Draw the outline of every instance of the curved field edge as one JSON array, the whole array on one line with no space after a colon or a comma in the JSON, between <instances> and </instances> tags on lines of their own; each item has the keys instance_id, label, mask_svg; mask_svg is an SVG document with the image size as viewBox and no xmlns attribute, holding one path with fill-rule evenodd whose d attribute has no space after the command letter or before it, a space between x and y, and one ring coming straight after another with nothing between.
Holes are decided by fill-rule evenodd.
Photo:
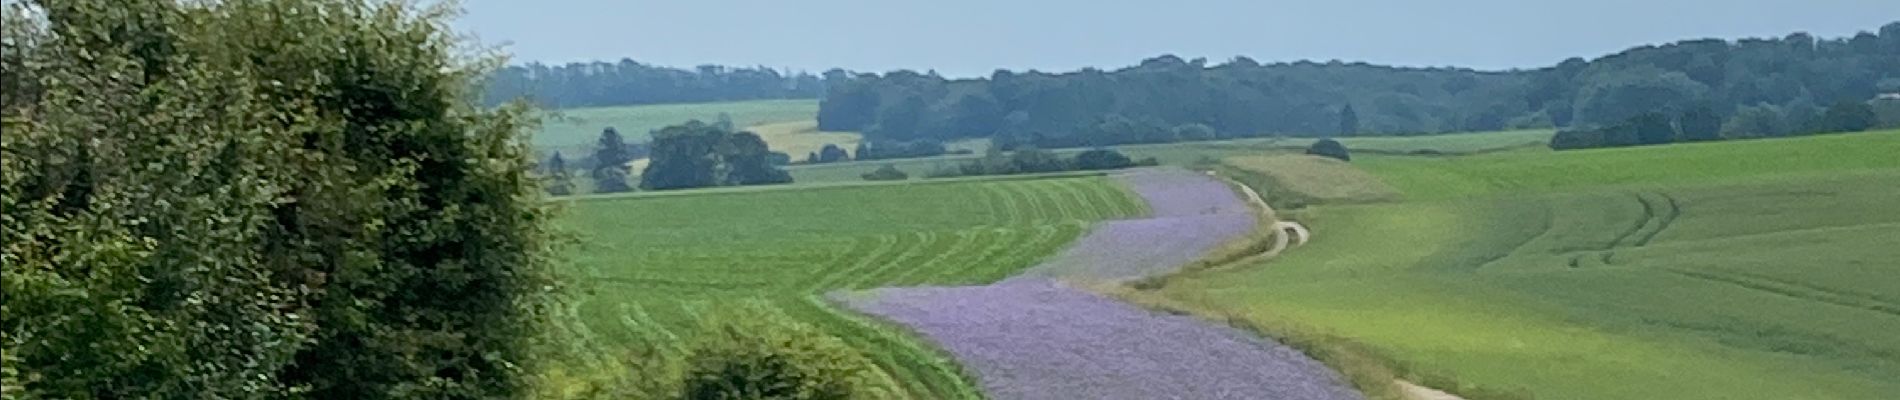
<instances>
[{"instance_id":1,"label":"curved field edge","mask_svg":"<svg viewBox=\"0 0 1900 400\"><path fill-rule=\"evenodd\" d=\"M1495 351L1524 351L1511 349L1524 345L1516 340L1526 340L1531 347L1553 343L1579 343L1578 347L1592 347L1618 354L1648 355L1630 360L1641 371L1655 371L1661 369L1692 371L1688 374L1704 378L1715 376L1752 376L1786 378L1792 374L1802 376L1817 387L1866 387L1842 381L1838 378L1782 369L1728 366L1719 349L1658 340L1646 335L1636 335L1621 328L1606 330L1603 326L1577 323L1576 311L1527 304L1539 304L1539 300L1508 293L1495 293L1486 301L1474 302L1458 295L1477 292L1498 292L1457 278L1436 277L1426 272L1465 273L1522 265L1528 250L1549 251L1597 251L1589 248L1565 249L1563 243L1576 243L1578 232L1539 233L1550 229L1551 225L1538 223L1553 218L1549 211L1554 201L1575 202L1573 191L1582 190L1605 193L1597 197L1608 199L1628 190L1634 194L1621 194L1631 215L1652 215L1647 218L1632 219L1627 226L1603 228L1601 249L1633 248L1613 251L1602 251L1602 257L1613 263L1625 261L1624 253L1633 254L1637 261L1684 245L1666 242L1682 239L1691 232L1708 236L1704 231L1725 234L1737 228L1710 228L1707 223L1701 223L1702 228L1669 223L1680 211L1668 212L1678 201L1667 190L1653 195L1645 192L1668 185L1683 186L1686 182L1677 177L1659 174L1634 174L1632 179L1614 179L1618 182L1606 187L1600 177L1570 178L1564 168L1542 168L1534 164L1526 167L1545 170L1542 174L1520 174L1514 179L1478 179L1488 175L1461 170L1457 159L1395 159L1372 168L1386 178L1385 169L1403 169L1417 164L1438 163L1437 167L1455 174L1432 173L1468 177L1477 186L1435 188L1424 197L1441 199L1477 196L1510 196L1503 199L1438 200L1409 203L1345 206L1325 206L1295 213L1321 231L1317 239L1322 248L1296 251L1291 254L1295 264L1311 265L1308 272L1273 275L1278 280L1329 280L1341 282L1391 275L1377 284L1354 284L1346 286L1324 282L1271 285L1249 289L1253 291L1296 291L1301 293L1279 296L1278 303L1262 303L1257 307L1234 307L1239 288L1222 282L1241 281L1245 285L1247 275L1288 267L1280 263L1246 266L1236 270L1220 269L1203 274L1192 273L1176 277L1163 290L1137 292L1134 296L1166 308L1177 309L1212 318L1234 320L1235 325L1250 325L1261 331L1284 330L1288 343L1300 343L1302 337L1318 341L1343 341L1340 347L1364 349L1368 363L1380 364L1391 373L1418 377L1425 383L1473 398L1518 397L1530 395L1521 389L1498 391L1482 389L1471 390L1473 380L1498 384L1502 387L1544 387L1536 394L1562 398L1573 398L1581 393L1596 393L1607 397L1601 389L1549 392L1549 386L1500 378L1494 371L1470 375L1462 368L1448 368L1442 361L1485 357L1483 348L1502 346ZM1886 156L1900 149L1893 132L1711 145L1689 145L1682 148L1653 148L1599 152L1583 152L1578 156L1619 160L1690 160L1657 166L1667 170L1693 169L1716 154L1731 152L1756 155L1778 155L1782 157L1759 161L1771 166L1715 174L1697 173L1704 176L1691 186L1718 191L1725 187L1742 187L1726 197L1771 196L1800 196L1815 189L1765 189L1752 189L1759 185L1807 179L1836 179L1848 181L1847 187L1855 187L1855 180L1873 179L1857 186L1865 186L1895 175L1894 160ZM1747 276L1722 279L1736 288L1749 288L1777 296L1799 295L1826 300L1826 304L1875 304L1864 308L1886 309L1866 295L1846 295L1816 292L1812 288ZM1524 226L1524 233L1494 232L1516 239L1493 241L1496 247L1465 254L1447 248L1414 250L1391 247L1395 243L1460 243L1457 237L1488 229L1492 226ZM1395 352L1382 344L1419 337L1442 338L1444 343L1463 342L1474 346L1464 352L1439 353ZM1479 331L1432 331L1429 324L1420 330L1421 315L1432 315L1463 320L1470 327L1484 327ZM1604 374L1593 378L1573 377L1576 383L1589 382L1619 386L1650 372L1632 373ZM1770 396L1774 393L1803 397L1786 390L1761 387L1759 383L1741 384L1730 382L1736 388L1717 393L1751 393L1747 396ZM1360 277L1325 278L1324 271L1355 263L1385 267L1356 270ZM1536 365L1572 356L1556 353L1522 360L1515 369L1537 369ZM1853 160L1837 160L1822 156L1798 157L1802 154L1832 154L1815 148L1839 151ZM1419 265L1418 272L1408 271L1407 262L1398 259L1441 259ZM1334 299L1327 303L1313 303L1300 306L1294 301L1303 297L1321 297ZM1418 188L1419 182L1405 180L1401 171L1398 187ZM1823 209L1855 204L1870 204L1863 195L1861 202L1819 205ZM1356 242L1361 250L1341 250L1340 241ZM1377 306L1378 314L1362 317L1341 317L1346 314L1363 314ZM1709 146L1764 146L1773 148L1722 149ZM1380 318L1407 322L1376 324L1356 320L1376 320ZM1367 341L1367 331L1381 331L1385 336ZM1336 294L1342 291L1364 292L1364 297ZM1540 158L1572 157L1569 152L1556 155L1544 154ZM1544 195L1526 199L1517 197L1522 192ZM1702 398L1719 395L1702 393L1681 398ZM1690 154L1640 154L1645 152L1681 152ZM1850 389L1835 389L1836 395L1855 392ZM1321 258L1333 258L1345 261L1329 263ZM1316 257L1309 253L1322 250L1326 255ZM1404 296L1384 296L1388 293L1411 293ZM1541 368L1569 369L1553 364ZM1623 396L1644 394L1625 390ZM1852 220L1851 212L1837 219ZM1186 281L1186 289L1172 284ZM1807 392L1806 397L1814 397L1821 392ZM1369 252L1371 248L1397 250ZM1400 359L1426 362L1408 364ZM1565 268L1559 258L1554 267ZM1351 376L1353 368L1340 368ZM1522 157L1518 155L1500 155L1496 157ZM1574 160L1554 164L1575 164ZM1375 347L1364 343L1383 343ZM1878 222L1874 226L1892 226ZM1861 392L1864 396L1879 392ZM1486 211L1472 214L1473 209ZM1394 227L1392 223L1407 224Z\"/></svg>"},{"instance_id":2,"label":"curved field edge","mask_svg":"<svg viewBox=\"0 0 1900 400\"><path fill-rule=\"evenodd\" d=\"M572 229L586 235L572 258L575 274L593 283L594 291L577 303L574 312L587 322L584 333L610 350L633 342L660 342L661 350L678 355L698 313L720 306L722 299L756 298L798 321L818 326L864 352L877 366L894 397L927 399L979 398L971 379L938 349L902 331L819 300L817 294L833 290L913 284L981 284L1016 274L1081 235L1088 221L1136 216L1147 212L1133 194L1099 175L1083 175L956 181L906 186L862 186L693 193L689 191L637 196L604 196L569 202Z\"/></svg>"},{"instance_id":3,"label":"curved field edge","mask_svg":"<svg viewBox=\"0 0 1900 400\"><path fill-rule=\"evenodd\" d=\"M1099 282L1119 282L1150 273L1127 274L1124 266L1150 264L1149 256L1135 256L1119 261L1099 259L1092 254L1118 251L1098 246L1081 250L1073 246L1050 262L1062 265L1097 261L1120 265L1083 270L1036 267L1043 279L1021 276L994 285L973 287L888 288L875 291L832 295L833 299L889 321L897 321L951 349L962 361L978 366L979 376L996 378L983 384L996 395L1006 397L1084 389L1073 383L1106 377L1122 385L1137 384L1119 389L1090 385L1085 389L1103 396L1158 395L1157 388L1176 395L1198 393L1189 397L1242 393L1280 397L1283 390L1331 392L1330 396L1362 397L1346 390L1355 383L1296 348L1281 345L1267 336L1174 313L1159 312L1082 289ZM1074 341L1045 342L1041 338L1011 336L1023 331L1044 332L1115 325L1114 321L1127 322L1129 318L1144 319L1151 329L1180 330L1167 337L1203 335L1214 332L1252 342L1245 350L1229 348L1217 352L1238 356L1238 352L1269 358L1245 366L1281 366L1262 370L1236 365L1214 369L1224 374L1194 374L1223 377L1199 385L1181 386L1190 371L1171 367L1167 373L1128 375L1125 367L1093 372L1077 372L1080 365L1148 365L1172 358L1138 350L1188 355L1221 347L1193 339L1202 346L1163 350L1170 346L1117 344L1111 356L1056 369L1050 365L1078 361L1071 357L1054 356L1104 353L1100 350L1084 350ZM1248 228L1261 224L1269 210L1232 182L1172 167L1118 172L1121 183L1144 198L1155 212L1150 218L1107 222L1090 231L1090 237L1134 233L1110 228L1135 228L1130 222L1189 222L1230 226L1244 217ZM1163 256L1173 259L1139 269L1171 272L1191 260L1216 264L1210 257L1252 257L1273 238L1272 229L1239 229L1223 235L1211 243L1191 245L1193 253ZM1058 291L1093 299L1098 305L1123 310L1080 325L1064 322L1045 324L1031 321L1064 321L1093 313L1072 311L1064 316L1035 316L1037 312L1047 313ZM970 316L944 311L945 304L975 307L996 307L1018 297L1038 299ZM995 352L1010 346L1025 346L1015 351L1049 351L1052 358L1023 358L1014 351ZM1265 379L1292 379L1284 384L1265 384ZM1262 373L1252 378L1241 378L1235 374ZM1116 334L1123 341L1145 339ZM1015 309L1039 311L1018 314ZM1390 388L1392 381L1385 378L1383 385ZM1319 392L1311 392L1301 396L1320 396ZM1045 278L1069 282L1061 285ZM1288 365L1306 365L1284 370Z\"/></svg>"},{"instance_id":4,"label":"curved field edge","mask_svg":"<svg viewBox=\"0 0 1900 400\"><path fill-rule=\"evenodd\" d=\"M1237 195L1251 200L1247 204L1256 214L1254 230L1210 251L1195 261L1181 267L1175 272L1117 284L1100 282L1082 285L1085 289L1147 309L1178 315L1191 315L1210 323L1217 323L1286 345L1332 369L1369 400L1410 400L1399 380L1430 382L1440 389L1456 387L1450 381L1407 371L1402 364L1366 345L1344 337L1330 334L1289 321L1264 322L1241 317L1220 309L1174 300L1158 292L1175 279L1214 270L1240 267L1269 260L1273 255L1266 253L1284 231L1275 228L1281 214L1261 192L1271 181L1263 174L1225 164L1202 164L1199 170L1215 175ZM1281 198L1295 195L1289 192Z\"/></svg>"}]
</instances>

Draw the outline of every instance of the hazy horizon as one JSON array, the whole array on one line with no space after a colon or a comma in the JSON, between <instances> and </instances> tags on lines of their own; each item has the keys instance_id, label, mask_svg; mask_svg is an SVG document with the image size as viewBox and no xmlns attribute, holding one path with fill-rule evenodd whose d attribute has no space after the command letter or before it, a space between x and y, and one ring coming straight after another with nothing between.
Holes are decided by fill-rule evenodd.
<instances>
[{"instance_id":1,"label":"hazy horizon","mask_svg":"<svg viewBox=\"0 0 1900 400\"><path fill-rule=\"evenodd\" d=\"M984 76L996 69L1066 71L1089 67L1113 69L1164 53L1219 62L1243 55L1263 63L1336 60L1413 67L1453 67L1496 70L1550 66L1568 57L1592 58L1642 45L1700 38L1780 37L1798 31L1825 38L1850 36L1900 19L1900 8L1887 0L1828 0L1806 1L1627 0L1534 4L1502 0L1455 0L1420 7L1401 1L1363 1L1322 4L1191 0L1162 4L1098 4L1077 0L1056 0L1023 5L1001 0L973 0L955 3L862 4L845 0L818 0L794 3L754 0L616 2L609 0L552 0L529 3L505 0L467 0L457 27L489 45L504 44L514 63L559 63L627 58L656 65L683 67L706 64L768 67L816 72L835 67L858 71L931 70L953 77Z\"/></svg>"}]
</instances>

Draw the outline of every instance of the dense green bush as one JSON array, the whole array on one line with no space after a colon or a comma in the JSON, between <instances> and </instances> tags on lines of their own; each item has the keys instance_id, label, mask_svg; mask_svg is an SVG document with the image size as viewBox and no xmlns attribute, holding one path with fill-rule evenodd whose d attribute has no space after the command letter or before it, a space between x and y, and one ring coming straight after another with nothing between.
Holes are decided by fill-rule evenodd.
<instances>
[{"instance_id":1,"label":"dense green bush","mask_svg":"<svg viewBox=\"0 0 1900 400\"><path fill-rule=\"evenodd\" d=\"M1306 150L1306 154L1327 157L1337 159L1343 161L1350 161L1350 155L1346 147L1342 144L1335 140L1330 138L1319 140L1313 144Z\"/></svg>"},{"instance_id":2,"label":"dense green bush","mask_svg":"<svg viewBox=\"0 0 1900 400\"><path fill-rule=\"evenodd\" d=\"M5 26L5 135L0 135L0 249L4 260L0 325L9 396L32 398L490 398L519 396L536 361L531 346L559 298L551 267L546 209L525 141L522 108L477 108L469 91L486 61L460 59L442 9L419 9L400 3L329 0L39 0L11 6Z\"/></svg>"},{"instance_id":3,"label":"dense green bush","mask_svg":"<svg viewBox=\"0 0 1900 400\"><path fill-rule=\"evenodd\" d=\"M680 388L680 398L694 400L836 400L877 398L873 383L875 364L837 338L778 314L745 308L736 308L709 316L694 340Z\"/></svg>"},{"instance_id":4,"label":"dense green bush","mask_svg":"<svg viewBox=\"0 0 1900 400\"><path fill-rule=\"evenodd\" d=\"M1103 170L1129 168L1135 165L1133 160L1119 152L1111 149L1093 149L1077 154L1074 163L1076 168L1082 170Z\"/></svg>"},{"instance_id":5,"label":"dense green bush","mask_svg":"<svg viewBox=\"0 0 1900 400\"><path fill-rule=\"evenodd\" d=\"M908 174L898 169L893 165L889 164L885 164L878 169L861 175L864 180L873 181L890 181L905 180L909 178Z\"/></svg>"}]
</instances>

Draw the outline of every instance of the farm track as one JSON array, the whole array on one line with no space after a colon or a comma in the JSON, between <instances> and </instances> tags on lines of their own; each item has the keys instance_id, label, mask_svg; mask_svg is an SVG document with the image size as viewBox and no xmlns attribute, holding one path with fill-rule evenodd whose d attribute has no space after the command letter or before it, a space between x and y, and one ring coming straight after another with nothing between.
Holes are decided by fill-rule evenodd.
<instances>
[{"instance_id":1,"label":"farm track","mask_svg":"<svg viewBox=\"0 0 1900 400\"><path fill-rule=\"evenodd\" d=\"M1900 305L1870 297L1856 295L1814 286L1738 273L1720 273L1705 271L1695 271L1678 268L1662 268L1661 270L1683 277L1729 285L1802 300L1824 303L1837 306L1860 309L1896 317L1900 317Z\"/></svg>"},{"instance_id":2,"label":"farm track","mask_svg":"<svg viewBox=\"0 0 1900 400\"><path fill-rule=\"evenodd\" d=\"M1641 206L1641 216L1604 246L1594 248L1576 249L1567 262L1569 268L1580 268L1588 266L1584 263L1584 259L1594 259L1596 265L1608 266L1617 264L1615 257L1617 250L1646 247L1674 223L1681 213L1681 205L1676 198L1666 193L1658 192L1633 193L1631 197Z\"/></svg>"}]
</instances>

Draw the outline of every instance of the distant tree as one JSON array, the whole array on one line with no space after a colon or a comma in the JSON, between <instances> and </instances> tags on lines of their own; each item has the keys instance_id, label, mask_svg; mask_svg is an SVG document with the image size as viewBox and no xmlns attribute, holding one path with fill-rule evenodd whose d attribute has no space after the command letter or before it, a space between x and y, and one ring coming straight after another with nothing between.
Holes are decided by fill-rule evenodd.
<instances>
[{"instance_id":1,"label":"distant tree","mask_svg":"<svg viewBox=\"0 0 1900 400\"><path fill-rule=\"evenodd\" d=\"M1553 137L1549 145L1553 150L1566 150L1605 147L1606 143L1603 130L1591 129L1567 129L1558 132Z\"/></svg>"},{"instance_id":2,"label":"distant tree","mask_svg":"<svg viewBox=\"0 0 1900 400\"><path fill-rule=\"evenodd\" d=\"M808 164L815 164L820 163L820 159L817 152L809 152L806 158L805 162Z\"/></svg>"},{"instance_id":3,"label":"distant tree","mask_svg":"<svg viewBox=\"0 0 1900 400\"><path fill-rule=\"evenodd\" d=\"M1872 107L1865 101L1851 100L1843 100L1829 107L1822 115L1807 131L1815 133L1857 132L1869 130L1880 124L1879 118Z\"/></svg>"},{"instance_id":4,"label":"distant tree","mask_svg":"<svg viewBox=\"0 0 1900 400\"><path fill-rule=\"evenodd\" d=\"M1351 158L1347 149L1343 144L1333 139L1328 138L1319 140L1313 144L1306 150L1306 154L1332 158L1344 161L1350 161Z\"/></svg>"},{"instance_id":5,"label":"distant tree","mask_svg":"<svg viewBox=\"0 0 1900 400\"><path fill-rule=\"evenodd\" d=\"M872 160L877 158L872 153L868 141L860 141L855 147L855 148L851 155L853 159L860 160Z\"/></svg>"},{"instance_id":6,"label":"distant tree","mask_svg":"<svg viewBox=\"0 0 1900 400\"><path fill-rule=\"evenodd\" d=\"M573 183L571 173L564 158L559 152L555 152L542 167L546 182L545 189L550 195L563 196L573 194Z\"/></svg>"},{"instance_id":7,"label":"distant tree","mask_svg":"<svg viewBox=\"0 0 1900 400\"><path fill-rule=\"evenodd\" d=\"M714 148L713 156L719 160L723 174L717 184L729 186L780 184L793 182L790 174L774 163L774 154L783 154L770 151L766 142L756 134L751 132L728 132L722 137L723 141Z\"/></svg>"},{"instance_id":8,"label":"distant tree","mask_svg":"<svg viewBox=\"0 0 1900 400\"><path fill-rule=\"evenodd\" d=\"M1879 117L1880 121L1879 128L1900 128L1900 100L1882 100L1874 102L1870 105Z\"/></svg>"},{"instance_id":9,"label":"distant tree","mask_svg":"<svg viewBox=\"0 0 1900 400\"><path fill-rule=\"evenodd\" d=\"M1711 107L1704 105L1691 107L1682 113L1677 119L1677 126L1681 134L1681 140L1691 142L1720 140L1723 121Z\"/></svg>"},{"instance_id":10,"label":"distant tree","mask_svg":"<svg viewBox=\"0 0 1900 400\"><path fill-rule=\"evenodd\" d=\"M736 129L731 115L725 112L719 112L717 115L713 126L724 131L735 131Z\"/></svg>"},{"instance_id":11,"label":"distant tree","mask_svg":"<svg viewBox=\"0 0 1900 400\"><path fill-rule=\"evenodd\" d=\"M1801 135L1815 133L1815 129L1819 128L1821 124L1820 120L1825 110L1809 98L1803 96L1781 107L1781 111L1783 118L1783 123L1787 131L1786 135Z\"/></svg>"},{"instance_id":12,"label":"distant tree","mask_svg":"<svg viewBox=\"0 0 1900 400\"><path fill-rule=\"evenodd\" d=\"M793 158L788 154L783 152L773 151L768 154L768 161L770 165L777 166L786 166L791 164Z\"/></svg>"},{"instance_id":13,"label":"distant tree","mask_svg":"<svg viewBox=\"0 0 1900 400\"><path fill-rule=\"evenodd\" d=\"M1788 133L1788 129L1778 108L1772 105L1764 104L1756 106L1742 108L1722 126L1722 137L1729 139L1734 139L1768 137L1782 136Z\"/></svg>"},{"instance_id":14,"label":"distant tree","mask_svg":"<svg viewBox=\"0 0 1900 400\"><path fill-rule=\"evenodd\" d=\"M1349 103L1343 107L1339 116L1339 126L1338 133L1342 136L1352 136L1358 133L1360 126L1360 122L1357 113Z\"/></svg>"},{"instance_id":15,"label":"distant tree","mask_svg":"<svg viewBox=\"0 0 1900 400\"><path fill-rule=\"evenodd\" d=\"M616 129L610 127L604 129L597 141L595 152L593 157L594 165L589 175L595 182L594 193L615 193L628 191L632 189L627 180L632 159L623 137Z\"/></svg>"},{"instance_id":16,"label":"distant tree","mask_svg":"<svg viewBox=\"0 0 1900 400\"><path fill-rule=\"evenodd\" d=\"M862 179L870 181L883 181L906 180L910 175L898 169L893 164L885 164L876 170L861 175Z\"/></svg>"},{"instance_id":17,"label":"distant tree","mask_svg":"<svg viewBox=\"0 0 1900 400\"><path fill-rule=\"evenodd\" d=\"M1651 112L1638 115L1630 119L1627 124L1635 132L1638 144L1647 145L1665 144L1674 142L1678 136L1674 126L1670 122L1669 118L1660 113Z\"/></svg>"},{"instance_id":18,"label":"distant tree","mask_svg":"<svg viewBox=\"0 0 1900 400\"><path fill-rule=\"evenodd\" d=\"M1077 170L1106 170L1127 168L1136 165L1129 157L1117 151L1110 149L1093 149L1076 154L1074 164Z\"/></svg>"},{"instance_id":19,"label":"distant tree","mask_svg":"<svg viewBox=\"0 0 1900 400\"><path fill-rule=\"evenodd\" d=\"M773 164L773 153L759 136L750 132L731 132L697 121L690 121L684 124L660 129L653 136L651 161L641 176L640 188L648 190L665 190L703 187L789 183L793 179L788 173Z\"/></svg>"},{"instance_id":20,"label":"distant tree","mask_svg":"<svg viewBox=\"0 0 1900 400\"><path fill-rule=\"evenodd\" d=\"M1615 124L1643 114L1678 108L1703 98L1709 91L1707 86L1690 78L1684 74L1650 66L1642 66L1629 69L1608 72L1589 85L1579 89L1576 106L1576 119L1583 124Z\"/></svg>"},{"instance_id":21,"label":"distant tree","mask_svg":"<svg viewBox=\"0 0 1900 400\"><path fill-rule=\"evenodd\" d=\"M851 160L851 156L844 150L834 144L827 144L817 153L817 163L828 163L848 161Z\"/></svg>"}]
</instances>

